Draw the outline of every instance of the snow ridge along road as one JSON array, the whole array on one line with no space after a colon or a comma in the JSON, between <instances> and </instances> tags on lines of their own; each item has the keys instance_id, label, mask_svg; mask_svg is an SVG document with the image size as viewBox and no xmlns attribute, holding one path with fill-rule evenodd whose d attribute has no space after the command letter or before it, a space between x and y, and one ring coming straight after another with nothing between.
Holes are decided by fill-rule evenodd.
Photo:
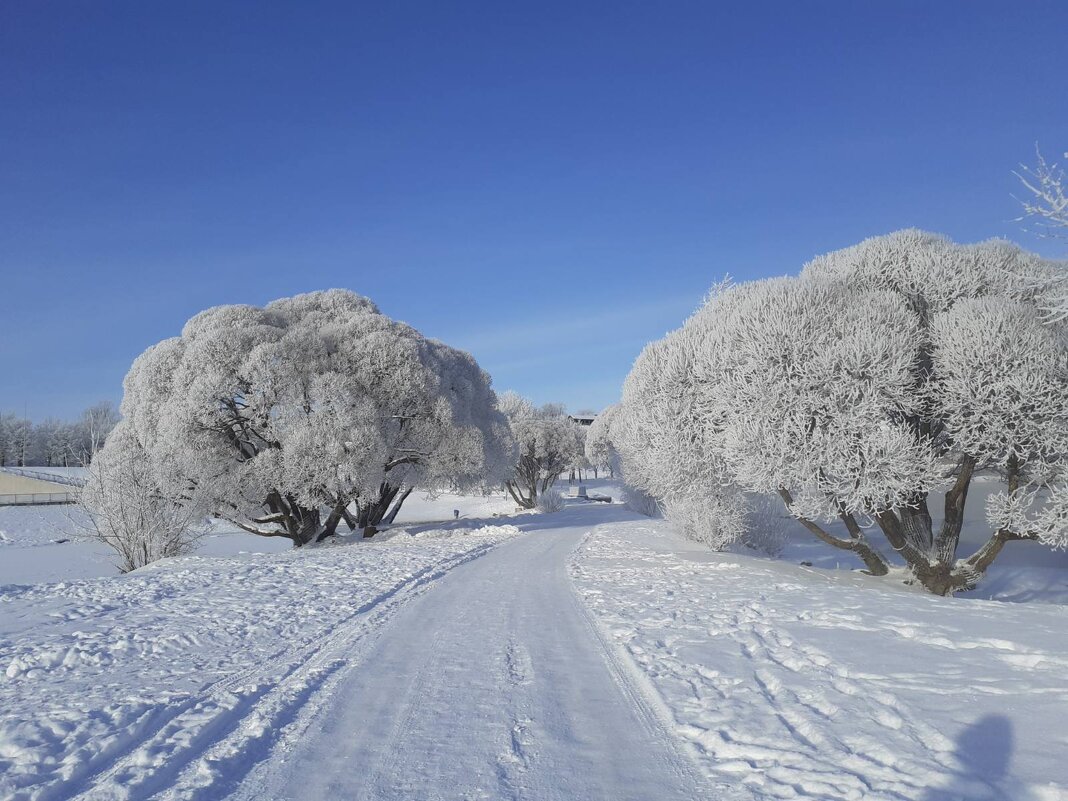
<instances>
[{"instance_id":1,"label":"snow ridge along road","mask_svg":"<svg viewBox=\"0 0 1068 801\"><path fill-rule=\"evenodd\" d=\"M571 583L567 568L572 552L595 523L629 514L618 509L575 508L537 520L538 530L499 546L482 558L454 568L428 592L403 606L322 709L294 725L270 757L259 763L230 798L248 800L309 798L379 800L487 799L665 801L733 797L704 778L680 739L666 729L663 718L637 686L635 669L619 662L615 645L608 650Z\"/></svg>"}]
</instances>

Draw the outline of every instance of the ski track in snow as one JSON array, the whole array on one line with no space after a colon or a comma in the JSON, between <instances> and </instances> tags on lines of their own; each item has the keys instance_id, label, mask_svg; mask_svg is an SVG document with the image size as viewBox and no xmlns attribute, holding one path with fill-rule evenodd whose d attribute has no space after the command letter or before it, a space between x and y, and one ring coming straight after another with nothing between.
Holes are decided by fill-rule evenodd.
<instances>
[{"instance_id":1,"label":"ski track in snow","mask_svg":"<svg viewBox=\"0 0 1068 801\"><path fill-rule=\"evenodd\" d=\"M0 596L0 615L8 637L0 641L0 698L5 712L0 724L0 799L145 799L162 792L180 798L211 797L221 785L238 780L253 762L266 754L281 728L315 697L331 690L343 668L359 655L395 611L460 564L478 558L519 531L512 526L488 527L466 535L325 548L250 560L182 559L120 579L6 588Z\"/></svg>"},{"instance_id":2,"label":"ski track in snow","mask_svg":"<svg viewBox=\"0 0 1068 801\"><path fill-rule=\"evenodd\" d=\"M646 521L595 528L571 565L577 586L609 637L634 660L669 710L677 733L693 746L709 777L746 788L754 798L1039 801L1068 798L1068 730L1063 723L1068 706L1068 618L1062 608L1033 609L980 602L937 599L901 591L852 586L823 574L742 556L701 552L665 533L663 523ZM1028 740L1017 756L1031 782L996 773L999 743L986 742L990 754L968 752L975 739L958 733L985 713L1011 713L1017 739ZM1001 731L998 725L975 731Z\"/></svg>"}]
</instances>

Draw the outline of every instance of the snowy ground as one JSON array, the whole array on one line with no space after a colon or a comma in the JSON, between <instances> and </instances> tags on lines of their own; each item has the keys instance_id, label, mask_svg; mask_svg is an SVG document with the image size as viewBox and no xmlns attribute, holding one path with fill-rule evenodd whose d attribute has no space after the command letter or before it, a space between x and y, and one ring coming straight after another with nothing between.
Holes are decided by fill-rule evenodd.
<instances>
[{"instance_id":1,"label":"snowy ground","mask_svg":"<svg viewBox=\"0 0 1068 801\"><path fill-rule=\"evenodd\" d=\"M57 506L0 506L0 585L66 581L116 575L118 560L112 550L88 537L84 515L76 505ZM488 518L513 511L515 503L503 495L478 496L432 495L416 492L409 497L398 516L397 526L453 520L455 510L460 510L460 523L466 527L471 519ZM232 526L220 523L213 527L210 534L198 543L196 553L205 556L230 556L248 553L279 553L290 549L290 543L284 539L255 537ZM37 470L76 473L84 468L33 468Z\"/></svg>"},{"instance_id":2,"label":"snowy ground","mask_svg":"<svg viewBox=\"0 0 1068 801\"><path fill-rule=\"evenodd\" d=\"M195 797L203 787L210 797L239 778L254 760L267 754L282 727L335 690L339 672L369 647L390 617L408 601L431 588L450 568L480 555L518 532L512 527L483 527L450 537L395 538L387 543L353 543L280 554L222 558L186 557L117 578L3 588L0 601L0 799L143 798L170 787L178 797Z\"/></svg>"},{"instance_id":3,"label":"snowy ground","mask_svg":"<svg viewBox=\"0 0 1068 801\"><path fill-rule=\"evenodd\" d=\"M665 522L638 517L618 505L574 502L556 515L514 514L507 498L411 497L397 526L368 542L353 538L300 552L185 557L126 576L0 587L0 799L296 799L769 799L773 798L1046 801L1068 797L1068 606L934 598L853 573L798 566L799 539L779 561L743 553L715 554L675 536ZM0 556L50 547L48 521L0 542ZM220 535L215 545L227 548L272 542L247 535ZM611 482L590 482L591 490L619 497Z\"/></svg>"},{"instance_id":4,"label":"snowy ground","mask_svg":"<svg viewBox=\"0 0 1068 801\"><path fill-rule=\"evenodd\" d=\"M4 585L67 581L118 575L118 560L113 550L89 537L83 512L75 505L49 506L0 506L0 594ZM226 556L248 553L276 553L289 549L289 543L279 538L263 538L252 536L233 527L218 524L198 545L197 553L201 555Z\"/></svg>"},{"instance_id":5,"label":"snowy ground","mask_svg":"<svg viewBox=\"0 0 1068 801\"><path fill-rule=\"evenodd\" d=\"M674 730L689 743L707 775L718 782L736 784L746 798L885 799L995 799L1013 801L1068 799L1068 608L939 598L882 587L875 578L809 569L739 554L717 554L675 537L661 521L640 521L596 526L585 540L572 567L576 585L609 636L624 650L669 714Z\"/></svg>"}]
</instances>

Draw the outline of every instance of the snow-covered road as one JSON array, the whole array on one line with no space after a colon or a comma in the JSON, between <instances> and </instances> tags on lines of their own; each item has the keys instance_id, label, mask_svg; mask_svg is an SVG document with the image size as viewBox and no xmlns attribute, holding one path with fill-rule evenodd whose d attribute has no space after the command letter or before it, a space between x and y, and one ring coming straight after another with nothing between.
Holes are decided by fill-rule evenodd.
<instances>
[{"instance_id":1,"label":"snow-covered road","mask_svg":"<svg viewBox=\"0 0 1068 801\"><path fill-rule=\"evenodd\" d=\"M555 517L563 527L545 527L545 518L535 533L503 543L485 556L456 567L429 592L412 600L391 620L323 709L309 712L243 782L233 799L539 799L610 799L661 800L729 797L709 783L635 683L638 673L603 639L573 588L568 574L569 558L591 526L625 512L585 506Z\"/></svg>"}]
</instances>

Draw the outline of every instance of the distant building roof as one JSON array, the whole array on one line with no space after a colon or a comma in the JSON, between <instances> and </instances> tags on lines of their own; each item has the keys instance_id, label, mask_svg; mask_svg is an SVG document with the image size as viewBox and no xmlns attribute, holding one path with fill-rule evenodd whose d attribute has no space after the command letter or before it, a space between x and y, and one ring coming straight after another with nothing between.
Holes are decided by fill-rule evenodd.
<instances>
[{"instance_id":1,"label":"distant building roof","mask_svg":"<svg viewBox=\"0 0 1068 801\"><path fill-rule=\"evenodd\" d=\"M596 415L587 415L577 414L575 415L569 415L569 420L584 426L590 426L596 417Z\"/></svg>"}]
</instances>

